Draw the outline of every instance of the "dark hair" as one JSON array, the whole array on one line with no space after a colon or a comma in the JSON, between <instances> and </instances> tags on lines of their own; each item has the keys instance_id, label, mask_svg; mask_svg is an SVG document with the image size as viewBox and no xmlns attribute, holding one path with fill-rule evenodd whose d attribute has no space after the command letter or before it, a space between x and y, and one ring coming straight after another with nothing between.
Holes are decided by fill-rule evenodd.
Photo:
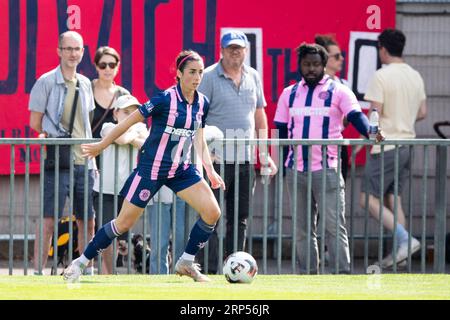
<instances>
[{"instance_id":1,"label":"dark hair","mask_svg":"<svg viewBox=\"0 0 450 320\"><path fill-rule=\"evenodd\" d=\"M99 47L96 52L94 58L94 62L97 66L102 57L105 55L109 55L115 58L117 64L118 63L120 62L120 56L116 50L114 48L106 46L101 46L103 47Z\"/></svg>"},{"instance_id":2,"label":"dark hair","mask_svg":"<svg viewBox=\"0 0 450 320\"><path fill-rule=\"evenodd\" d=\"M337 42L329 35L316 35L315 38L315 43L322 46L323 47L327 50L327 53L329 50L329 46L333 45L338 46Z\"/></svg>"},{"instance_id":3,"label":"dark hair","mask_svg":"<svg viewBox=\"0 0 450 320\"><path fill-rule=\"evenodd\" d=\"M392 29L388 28L383 31L378 37L378 43L379 47L384 47L388 52L391 56L400 57L402 56L404 47L406 42L406 38L402 31L396 29Z\"/></svg>"},{"instance_id":4,"label":"dark hair","mask_svg":"<svg viewBox=\"0 0 450 320\"><path fill-rule=\"evenodd\" d=\"M325 48L322 46L318 44L310 44L303 42L300 46L296 48L297 54L298 52L298 67L300 72L301 60L308 54L319 54L321 58L322 62L322 65L325 67L327 63L328 58L328 54Z\"/></svg>"},{"instance_id":5,"label":"dark hair","mask_svg":"<svg viewBox=\"0 0 450 320\"><path fill-rule=\"evenodd\" d=\"M182 73L188 61L202 61L202 59L200 55L196 52L192 50L184 50L179 53L179 54L176 59L176 69L181 71ZM178 75L175 80L179 81Z\"/></svg>"}]
</instances>

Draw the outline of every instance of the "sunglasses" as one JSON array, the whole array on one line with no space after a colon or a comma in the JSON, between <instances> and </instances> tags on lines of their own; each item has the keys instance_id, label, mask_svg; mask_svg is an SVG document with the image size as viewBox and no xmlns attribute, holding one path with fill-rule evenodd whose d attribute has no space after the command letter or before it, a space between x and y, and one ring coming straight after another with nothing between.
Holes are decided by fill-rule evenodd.
<instances>
[{"instance_id":1,"label":"sunglasses","mask_svg":"<svg viewBox=\"0 0 450 320\"><path fill-rule=\"evenodd\" d=\"M335 60L339 60L341 56L342 57L343 57L342 53L337 53L329 56L333 57Z\"/></svg>"},{"instance_id":2,"label":"sunglasses","mask_svg":"<svg viewBox=\"0 0 450 320\"><path fill-rule=\"evenodd\" d=\"M118 64L114 62L107 63L103 62L102 62L97 65L101 70L107 69L106 68L108 65L110 69L114 69L116 68Z\"/></svg>"}]
</instances>

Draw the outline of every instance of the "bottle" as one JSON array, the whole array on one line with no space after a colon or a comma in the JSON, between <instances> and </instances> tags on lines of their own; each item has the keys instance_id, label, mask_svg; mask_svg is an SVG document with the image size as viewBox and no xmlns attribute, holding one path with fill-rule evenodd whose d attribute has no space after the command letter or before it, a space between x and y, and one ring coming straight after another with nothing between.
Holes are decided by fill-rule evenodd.
<instances>
[{"instance_id":1,"label":"bottle","mask_svg":"<svg viewBox=\"0 0 450 320\"><path fill-rule=\"evenodd\" d=\"M259 155L259 157L261 165L260 169L261 181L262 184L269 184L270 182L270 174L273 172L268 164L268 154L265 152L260 152Z\"/></svg>"},{"instance_id":2,"label":"bottle","mask_svg":"<svg viewBox=\"0 0 450 320\"><path fill-rule=\"evenodd\" d=\"M379 124L379 116L378 112L376 108L374 108L371 113L369 119L369 137L371 140L375 140L378 132Z\"/></svg>"},{"instance_id":3,"label":"bottle","mask_svg":"<svg viewBox=\"0 0 450 320\"><path fill-rule=\"evenodd\" d=\"M269 166L265 165L261 165L260 171L261 179L261 183L264 184L269 184L270 182L270 174L272 173L272 169Z\"/></svg>"}]
</instances>

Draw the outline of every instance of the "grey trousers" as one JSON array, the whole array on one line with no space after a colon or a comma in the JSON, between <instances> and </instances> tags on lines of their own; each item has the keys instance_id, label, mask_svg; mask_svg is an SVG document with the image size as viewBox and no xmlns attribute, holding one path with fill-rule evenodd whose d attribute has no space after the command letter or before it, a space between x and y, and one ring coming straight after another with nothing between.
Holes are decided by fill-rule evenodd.
<instances>
[{"instance_id":1,"label":"grey trousers","mask_svg":"<svg viewBox=\"0 0 450 320\"><path fill-rule=\"evenodd\" d=\"M308 216L307 201L308 193L307 182L308 172L297 172L297 216L296 249L299 266L299 273L307 273L308 251L309 251L309 274L319 273L319 253L317 235L320 234L321 223L325 223L325 243L327 246L329 254L329 265L332 273L350 273L350 262L349 245L347 233L345 226L345 185L341 174L338 175L336 169L326 169L325 192L325 204L323 212L319 212L322 205L322 175L323 169L312 173L310 222L309 234L308 231ZM287 190L290 194L290 198L292 199L294 172L292 169L287 169L287 181L289 186ZM309 250L308 249L308 236L309 238ZM340 187L338 192L338 182ZM290 212L294 212L293 207ZM321 261L324 262L324 256ZM321 222L317 223L320 218Z\"/></svg>"}]
</instances>

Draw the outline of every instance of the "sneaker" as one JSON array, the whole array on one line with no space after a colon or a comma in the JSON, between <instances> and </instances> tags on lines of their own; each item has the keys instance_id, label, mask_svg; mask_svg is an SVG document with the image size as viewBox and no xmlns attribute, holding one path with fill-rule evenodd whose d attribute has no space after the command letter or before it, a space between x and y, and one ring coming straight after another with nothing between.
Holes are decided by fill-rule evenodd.
<instances>
[{"instance_id":1,"label":"sneaker","mask_svg":"<svg viewBox=\"0 0 450 320\"><path fill-rule=\"evenodd\" d=\"M384 268L388 268L393 266L393 258L392 253L391 253L381 260L381 267ZM375 265L379 265L379 264L378 260L375 264Z\"/></svg>"},{"instance_id":2,"label":"sneaker","mask_svg":"<svg viewBox=\"0 0 450 320\"><path fill-rule=\"evenodd\" d=\"M205 275L201 273L200 272L200 265L191 261L183 259L180 258L177 262L175 266L175 272L180 276L186 275L187 276L193 279L194 281L199 282L210 282L211 280Z\"/></svg>"},{"instance_id":3,"label":"sneaker","mask_svg":"<svg viewBox=\"0 0 450 320\"><path fill-rule=\"evenodd\" d=\"M403 266L403 264L406 264L406 260L408 257L408 242L406 241L399 246L397 250L396 260L397 266ZM381 262L381 267L384 268L388 268L393 266L393 258L392 254L390 254L384 258ZM416 238L412 238L411 241L411 255L418 251L420 248L420 243Z\"/></svg>"},{"instance_id":4,"label":"sneaker","mask_svg":"<svg viewBox=\"0 0 450 320\"><path fill-rule=\"evenodd\" d=\"M399 247L397 251L396 259L397 263L406 260L408 257L408 241L402 243ZM411 241L411 255L418 251L420 248L420 243L416 238L412 238Z\"/></svg>"},{"instance_id":5,"label":"sneaker","mask_svg":"<svg viewBox=\"0 0 450 320\"><path fill-rule=\"evenodd\" d=\"M83 273L85 267L82 265L73 261L72 262L63 272L63 277L66 282L72 283L79 282L80 278L80 277Z\"/></svg>"},{"instance_id":6,"label":"sneaker","mask_svg":"<svg viewBox=\"0 0 450 320\"><path fill-rule=\"evenodd\" d=\"M384 258L381 262L381 267L384 268L389 268L393 267L393 258L392 254L390 254ZM397 261L397 267L402 268L406 268L407 264L407 261L405 260L401 261ZM373 263L378 266L379 264L378 260L377 262Z\"/></svg>"}]
</instances>

